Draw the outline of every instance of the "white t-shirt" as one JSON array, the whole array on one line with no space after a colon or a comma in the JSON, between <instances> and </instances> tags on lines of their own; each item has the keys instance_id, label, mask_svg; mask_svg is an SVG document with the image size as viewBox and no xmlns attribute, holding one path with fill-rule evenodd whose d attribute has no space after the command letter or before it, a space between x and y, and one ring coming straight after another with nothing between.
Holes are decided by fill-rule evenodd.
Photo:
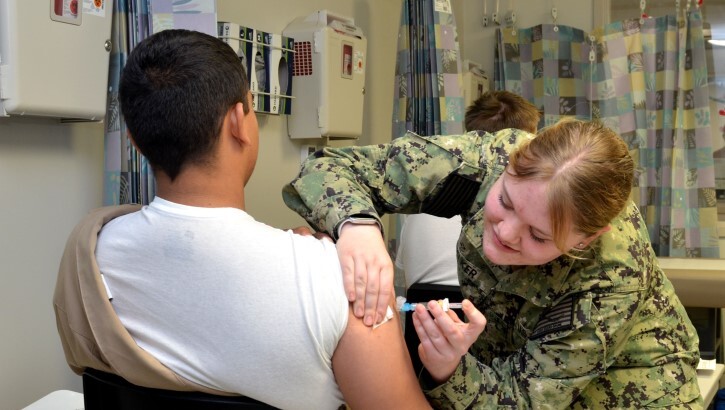
<instances>
[{"instance_id":1,"label":"white t-shirt","mask_svg":"<svg viewBox=\"0 0 725 410\"><path fill-rule=\"evenodd\" d=\"M413 214L409 215L401 215L402 225L396 259L396 266L404 271L406 280L406 288L415 283L425 283L458 286L459 282L457 272L456 245L462 229L461 217L457 215L448 219L425 214Z\"/></svg>"},{"instance_id":2,"label":"white t-shirt","mask_svg":"<svg viewBox=\"0 0 725 410\"><path fill-rule=\"evenodd\" d=\"M139 345L175 372L192 381L215 389L242 394L281 408L310 409L335 409L344 401L332 373L331 357L347 326L348 310L337 253L333 243L276 229L256 221L246 212L232 208L200 208L177 204L158 198L138 212L122 216L105 225L99 236L96 257L113 298L112 304L121 321Z\"/></svg>"}]
</instances>

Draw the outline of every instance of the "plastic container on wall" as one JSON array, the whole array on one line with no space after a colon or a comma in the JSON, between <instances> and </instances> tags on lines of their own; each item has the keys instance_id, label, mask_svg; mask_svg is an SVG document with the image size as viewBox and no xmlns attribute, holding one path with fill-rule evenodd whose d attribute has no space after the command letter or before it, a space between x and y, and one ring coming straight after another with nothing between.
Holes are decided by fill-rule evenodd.
<instances>
[{"instance_id":1,"label":"plastic container on wall","mask_svg":"<svg viewBox=\"0 0 725 410\"><path fill-rule=\"evenodd\" d=\"M0 0L0 116L35 116L90 120L103 120L106 108L108 70L111 47L110 37L113 8L113 0Z\"/></svg>"},{"instance_id":2,"label":"plastic container on wall","mask_svg":"<svg viewBox=\"0 0 725 410\"><path fill-rule=\"evenodd\" d=\"M326 10L321 10L304 17L297 18L283 30L283 35L293 38L295 50L293 73L294 86L292 90L294 108L289 118L289 134L291 138L306 138L357 139L362 133L367 40L351 18L334 15Z\"/></svg>"}]
</instances>

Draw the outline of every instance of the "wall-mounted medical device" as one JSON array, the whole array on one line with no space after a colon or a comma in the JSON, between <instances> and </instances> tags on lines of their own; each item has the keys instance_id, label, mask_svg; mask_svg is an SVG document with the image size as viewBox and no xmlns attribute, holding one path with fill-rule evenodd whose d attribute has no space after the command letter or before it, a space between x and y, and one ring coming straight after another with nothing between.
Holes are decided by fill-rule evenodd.
<instances>
[{"instance_id":1,"label":"wall-mounted medical device","mask_svg":"<svg viewBox=\"0 0 725 410\"><path fill-rule=\"evenodd\" d=\"M113 9L113 0L0 0L0 116L37 116L89 120L103 120L106 110L108 69L111 46L110 38Z\"/></svg>"},{"instance_id":2,"label":"wall-mounted medical device","mask_svg":"<svg viewBox=\"0 0 725 410\"><path fill-rule=\"evenodd\" d=\"M464 60L463 65L463 94L465 107L468 107L484 93L488 91L490 87L488 77L480 65L469 60Z\"/></svg>"},{"instance_id":3,"label":"wall-mounted medical device","mask_svg":"<svg viewBox=\"0 0 725 410\"><path fill-rule=\"evenodd\" d=\"M291 138L307 138L356 139L362 134L363 112L365 85L366 51L367 41L360 28L356 27L353 19L332 14L325 9L294 20L283 31L283 35L294 39L295 54L293 72L294 86L292 93L294 100L294 109L288 118L289 134Z\"/></svg>"}]
</instances>

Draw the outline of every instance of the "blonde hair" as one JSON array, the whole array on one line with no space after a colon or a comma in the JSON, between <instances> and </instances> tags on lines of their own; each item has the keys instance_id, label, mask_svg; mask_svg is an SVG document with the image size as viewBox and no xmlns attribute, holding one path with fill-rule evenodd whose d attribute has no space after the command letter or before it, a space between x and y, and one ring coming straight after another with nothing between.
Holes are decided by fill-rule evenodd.
<instances>
[{"instance_id":1,"label":"blonde hair","mask_svg":"<svg viewBox=\"0 0 725 410\"><path fill-rule=\"evenodd\" d=\"M634 165L626 144L615 132L598 122L588 122L576 120L563 120L553 125L541 130L536 137L520 146L510 157L509 167L513 177L524 180L535 180L548 183L547 196L554 242L559 249L568 254L566 239L571 229L589 237L606 226L624 209L632 189Z\"/></svg>"}]
</instances>

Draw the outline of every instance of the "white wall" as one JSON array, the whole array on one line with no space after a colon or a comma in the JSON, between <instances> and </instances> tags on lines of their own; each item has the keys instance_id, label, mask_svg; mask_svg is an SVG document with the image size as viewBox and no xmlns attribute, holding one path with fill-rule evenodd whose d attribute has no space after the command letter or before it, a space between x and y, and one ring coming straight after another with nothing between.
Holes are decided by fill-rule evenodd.
<instances>
[{"instance_id":1,"label":"white wall","mask_svg":"<svg viewBox=\"0 0 725 410\"><path fill-rule=\"evenodd\" d=\"M0 217L0 321L2 336L0 340L0 409L19 409L52 391L60 389L81 390L80 378L71 372L66 364L58 338L51 301L59 261L66 238L75 223L89 210L100 205L102 195L103 127L100 123L63 124L50 120L5 119L0 118L0 187L2 198Z\"/></svg>"},{"instance_id":2,"label":"white wall","mask_svg":"<svg viewBox=\"0 0 725 410\"><path fill-rule=\"evenodd\" d=\"M526 28L544 23L552 23L551 8L555 3L557 10L557 24L573 26L588 32L592 30L592 18L593 10L592 1L572 0L555 0L539 1L523 0L517 1L473 0L463 0L464 11L456 16L463 58L480 63L488 75L493 89L494 59L494 50L496 42L495 27L491 22L491 15L495 8L495 4L499 2L499 14L505 16L508 11L509 4L513 3L516 16L517 27ZM488 3L487 12L490 21L488 27L484 27L482 23L484 1Z\"/></svg>"}]
</instances>

